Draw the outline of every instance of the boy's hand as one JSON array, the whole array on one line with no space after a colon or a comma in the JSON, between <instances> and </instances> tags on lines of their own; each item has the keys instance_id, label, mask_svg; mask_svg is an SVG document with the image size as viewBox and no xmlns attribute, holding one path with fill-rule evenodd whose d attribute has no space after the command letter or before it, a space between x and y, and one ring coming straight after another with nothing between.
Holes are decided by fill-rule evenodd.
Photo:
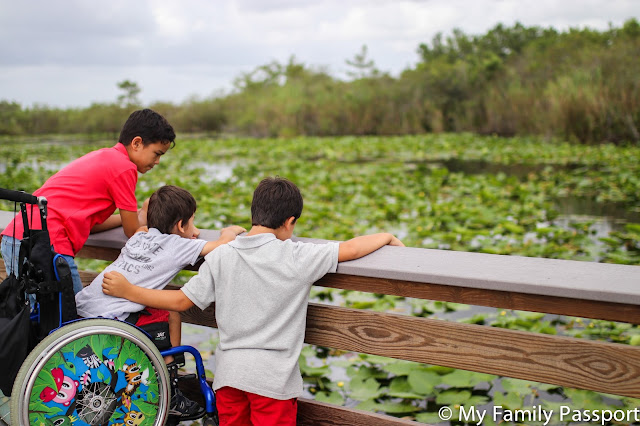
<instances>
[{"instance_id":1,"label":"boy's hand","mask_svg":"<svg viewBox=\"0 0 640 426\"><path fill-rule=\"evenodd\" d=\"M194 232L192 237L191 238L191 239L195 239L199 238L200 234L200 230L194 224Z\"/></svg>"},{"instance_id":2,"label":"boy's hand","mask_svg":"<svg viewBox=\"0 0 640 426\"><path fill-rule=\"evenodd\" d=\"M140 226L135 232L135 233L144 232L145 232L145 233L149 231L148 227L146 226Z\"/></svg>"},{"instance_id":3,"label":"boy's hand","mask_svg":"<svg viewBox=\"0 0 640 426\"><path fill-rule=\"evenodd\" d=\"M138 210L138 221L140 225L146 225L147 223L147 214L149 202L150 198L147 198L143 203L142 207Z\"/></svg>"},{"instance_id":4,"label":"boy's hand","mask_svg":"<svg viewBox=\"0 0 640 426\"><path fill-rule=\"evenodd\" d=\"M210 241L206 243L200 254L201 256L205 256L219 246L227 243L234 240L236 236L244 232L247 232L245 228L238 226L234 225L221 229L219 238L215 241Z\"/></svg>"},{"instance_id":5,"label":"boy's hand","mask_svg":"<svg viewBox=\"0 0 640 426\"><path fill-rule=\"evenodd\" d=\"M405 245L396 237L390 233L379 233L356 237L339 244L338 262L342 262L357 259L373 252L386 245L397 246L403 247Z\"/></svg>"},{"instance_id":6,"label":"boy's hand","mask_svg":"<svg viewBox=\"0 0 640 426\"><path fill-rule=\"evenodd\" d=\"M129 289L134 286L120 273L115 271L106 272L104 276L102 285L103 293L111 296L116 297L126 298L126 294Z\"/></svg>"},{"instance_id":7,"label":"boy's hand","mask_svg":"<svg viewBox=\"0 0 640 426\"><path fill-rule=\"evenodd\" d=\"M221 229L220 239L224 239L230 241L235 240L236 236L244 232L246 232L246 229L240 226L234 225L224 228Z\"/></svg>"},{"instance_id":8,"label":"boy's hand","mask_svg":"<svg viewBox=\"0 0 640 426\"><path fill-rule=\"evenodd\" d=\"M387 244L393 246L398 246L405 247L405 244L400 241L397 237L393 236L392 235L392 240Z\"/></svg>"}]
</instances>

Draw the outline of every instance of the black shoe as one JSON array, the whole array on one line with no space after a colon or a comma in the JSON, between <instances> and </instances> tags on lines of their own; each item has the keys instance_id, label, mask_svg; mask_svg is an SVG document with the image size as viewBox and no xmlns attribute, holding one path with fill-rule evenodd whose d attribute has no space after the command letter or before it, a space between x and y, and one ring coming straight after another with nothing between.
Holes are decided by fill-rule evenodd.
<instances>
[{"instance_id":1,"label":"black shoe","mask_svg":"<svg viewBox=\"0 0 640 426\"><path fill-rule=\"evenodd\" d=\"M179 418L180 421L187 420L194 420L203 417L206 412L206 410L197 403L189 399L181 392L179 388L175 387L172 390L172 395L170 403L169 416Z\"/></svg>"}]
</instances>

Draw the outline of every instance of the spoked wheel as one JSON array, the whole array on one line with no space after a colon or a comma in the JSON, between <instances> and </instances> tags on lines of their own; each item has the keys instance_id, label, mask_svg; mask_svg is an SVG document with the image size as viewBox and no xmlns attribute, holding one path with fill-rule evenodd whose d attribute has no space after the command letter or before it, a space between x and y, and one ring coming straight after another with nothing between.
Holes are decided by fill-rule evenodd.
<instances>
[{"instance_id":1,"label":"spoked wheel","mask_svg":"<svg viewBox=\"0 0 640 426\"><path fill-rule=\"evenodd\" d=\"M11 425L58 424L71 424L75 426L124 424L147 425L163 425L167 417L170 398L169 379L164 359L153 343L138 329L120 321L105 319L89 319L76 322L58 329L41 341L28 356L19 371L12 390L11 407Z\"/></svg>"}]
</instances>

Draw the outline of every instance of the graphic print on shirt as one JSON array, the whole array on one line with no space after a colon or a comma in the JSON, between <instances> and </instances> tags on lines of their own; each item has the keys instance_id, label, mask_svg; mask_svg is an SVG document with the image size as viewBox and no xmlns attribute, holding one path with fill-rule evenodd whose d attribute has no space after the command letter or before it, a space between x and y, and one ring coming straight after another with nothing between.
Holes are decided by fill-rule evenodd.
<instances>
[{"instance_id":1,"label":"graphic print on shirt","mask_svg":"<svg viewBox=\"0 0 640 426\"><path fill-rule=\"evenodd\" d=\"M114 267L136 275L140 273L142 269L149 271L153 271L154 267L152 263L156 257L160 255L164 250L163 246L156 240L156 235L152 235L148 233L137 233L135 238L131 239L125 247L124 254L127 256L122 256L114 263Z\"/></svg>"}]
</instances>

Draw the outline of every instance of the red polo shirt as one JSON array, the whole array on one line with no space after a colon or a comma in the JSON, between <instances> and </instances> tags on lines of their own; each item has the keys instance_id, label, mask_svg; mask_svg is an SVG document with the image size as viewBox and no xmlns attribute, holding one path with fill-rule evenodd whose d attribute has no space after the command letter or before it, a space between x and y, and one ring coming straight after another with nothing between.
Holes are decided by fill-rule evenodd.
<instances>
[{"instance_id":1,"label":"red polo shirt","mask_svg":"<svg viewBox=\"0 0 640 426\"><path fill-rule=\"evenodd\" d=\"M75 160L50 177L41 188L34 192L34 195L47 197L48 203L48 218L47 223L52 244L56 253L75 256L85 243L93 226L104 222L117 209L131 211L137 211L135 192L138 177L136 165L130 160L125 145L118 143L113 147L100 149L89 153ZM29 217L30 226L34 229L41 229L37 206ZM15 220L15 237L22 240L23 230L22 218L19 213ZM5 229L1 235L13 236L13 221Z\"/></svg>"}]
</instances>

